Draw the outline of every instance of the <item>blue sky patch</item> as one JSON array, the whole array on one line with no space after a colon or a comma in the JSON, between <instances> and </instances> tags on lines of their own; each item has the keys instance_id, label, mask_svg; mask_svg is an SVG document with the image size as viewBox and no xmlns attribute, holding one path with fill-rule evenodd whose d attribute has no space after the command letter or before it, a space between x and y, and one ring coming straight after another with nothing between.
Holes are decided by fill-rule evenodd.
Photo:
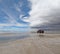
<instances>
[{"instance_id":1,"label":"blue sky patch","mask_svg":"<svg viewBox=\"0 0 60 54\"><path fill-rule=\"evenodd\" d=\"M24 25L26 25L26 27L29 27L29 22L27 22L23 20L24 19L24 17L27 17L27 20L29 18L29 11L30 11L30 8L29 5L30 5L30 2L28 0L3 0L0 2L0 24L2 24L2 25L1 25L2 27L7 25L3 25L3 24L12 24L16 26L15 24L19 23L19 24L22 24L22 26L17 26L18 27L20 28L20 27L24 27ZM10 28L10 27L14 27L15 28L14 26L10 26L10 27L8 26ZM22 17L19 16L24 15ZM2 26L3 25L3 26ZM5 28L4 28L5 29Z\"/></svg>"}]
</instances>

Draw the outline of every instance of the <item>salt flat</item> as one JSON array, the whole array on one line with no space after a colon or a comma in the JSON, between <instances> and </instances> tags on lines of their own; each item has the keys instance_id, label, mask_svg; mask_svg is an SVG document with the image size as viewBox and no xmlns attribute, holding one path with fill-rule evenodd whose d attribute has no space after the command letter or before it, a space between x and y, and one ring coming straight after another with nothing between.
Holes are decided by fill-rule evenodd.
<instances>
[{"instance_id":1,"label":"salt flat","mask_svg":"<svg viewBox=\"0 0 60 54\"><path fill-rule=\"evenodd\" d=\"M37 35L35 36L28 37L26 38L13 41L6 43L0 45L0 54L60 54L60 34L54 34L56 35L50 34L52 35L48 34L44 34L43 38L41 35L41 37Z\"/></svg>"}]
</instances>

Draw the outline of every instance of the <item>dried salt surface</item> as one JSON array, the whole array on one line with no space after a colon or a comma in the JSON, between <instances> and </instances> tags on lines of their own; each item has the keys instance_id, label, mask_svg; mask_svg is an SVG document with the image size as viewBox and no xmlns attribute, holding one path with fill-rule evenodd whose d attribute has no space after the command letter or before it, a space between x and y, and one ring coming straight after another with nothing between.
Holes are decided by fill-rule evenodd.
<instances>
[{"instance_id":1,"label":"dried salt surface","mask_svg":"<svg viewBox=\"0 0 60 54\"><path fill-rule=\"evenodd\" d=\"M57 37L52 37L54 38L50 37L52 38L45 36L47 37L32 36L34 37L30 36L32 37L27 38L14 41L10 42L7 43L3 45L2 43L0 46L0 54L60 54L60 37L59 36ZM49 33L49 35L50 35L50 34ZM52 36L53 36L53 35L52 34ZM55 35L54 34L54 36L55 36Z\"/></svg>"}]
</instances>

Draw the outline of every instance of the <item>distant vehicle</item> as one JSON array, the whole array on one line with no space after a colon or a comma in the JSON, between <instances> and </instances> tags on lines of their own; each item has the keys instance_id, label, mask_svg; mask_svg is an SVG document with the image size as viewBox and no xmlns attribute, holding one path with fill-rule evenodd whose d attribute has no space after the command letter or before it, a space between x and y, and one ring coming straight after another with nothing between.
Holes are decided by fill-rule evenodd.
<instances>
[{"instance_id":1,"label":"distant vehicle","mask_svg":"<svg viewBox=\"0 0 60 54\"><path fill-rule=\"evenodd\" d=\"M39 30L36 32L40 35L39 36L43 37L44 35L44 30Z\"/></svg>"},{"instance_id":2,"label":"distant vehicle","mask_svg":"<svg viewBox=\"0 0 60 54\"><path fill-rule=\"evenodd\" d=\"M42 33L43 35L44 31L45 30L38 30L37 33Z\"/></svg>"}]
</instances>

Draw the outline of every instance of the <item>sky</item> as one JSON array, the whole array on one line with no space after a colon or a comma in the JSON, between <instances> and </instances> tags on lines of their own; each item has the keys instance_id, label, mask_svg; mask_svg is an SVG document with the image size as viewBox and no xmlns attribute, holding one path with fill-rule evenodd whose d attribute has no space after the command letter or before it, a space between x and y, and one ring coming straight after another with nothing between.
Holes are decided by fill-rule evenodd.
<instances>
[{"instance_id":1,"label":"sky","mask_svg":"<svg viewBox=\"0 0 60 54\"><path fill-rule=\"evenodd\" d=\"M0 0L0 31L18 31L22 30L20 31L25 30L23 31L28 30L28 28L33 27L45 28L52 29L60 29L60 0Z\"/></svg>"},{"instance_id":2,"label":"sky","mask_svg":"<svg viewBox=\"0 0 60 54\"><path fill-rule=\"evenodd\" d=\"M29 5L30 7L30 2L27 0L0 0L0 31L6 31L10 30L11 31L15 31L15 30L17 31L20 30L18 31L29 28L29 19L28 21L29 17L29 13L30 9Z\"/></svg>"},{"instance_id":3,"label":"sky","mask_svg":"<svg viewBox=\"0 0 60 54\"><path fill-rule=\"evenodd\" d=\"M30 25L31 27L35 27L45 29L58 29L59 31L60 27L60 0L30 0L30 1L32 4L31 9L29 13L30 17L29 16L30 21Z\"/></svg>"}]
</instances>

